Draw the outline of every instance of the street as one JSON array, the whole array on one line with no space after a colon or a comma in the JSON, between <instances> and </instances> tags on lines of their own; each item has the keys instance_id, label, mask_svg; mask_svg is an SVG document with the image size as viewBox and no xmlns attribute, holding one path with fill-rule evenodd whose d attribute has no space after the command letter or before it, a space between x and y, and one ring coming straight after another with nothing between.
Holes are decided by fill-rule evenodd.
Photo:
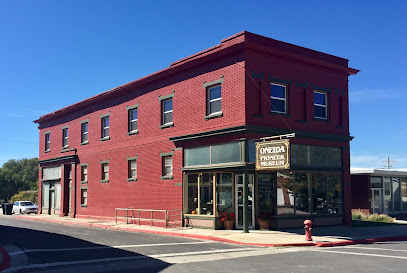
<instances>
[{"instance_id":1,"label":"street","mask_svg":"<svg viewBox=\"0 0 407 273\"><path fill-rule=\"evenodd\" d=\"M18 265L4 271L7 272L130 272L322 272L405 272L407 265L407 242L391 242L341 247L319 248L313 247L269 248L204 241L179 237L156 235L146 233L130 232L71 226L19 219L9 216L0 216L0 245L7 246L9 254L20 261Z\"/></svg>"}]
</instances>

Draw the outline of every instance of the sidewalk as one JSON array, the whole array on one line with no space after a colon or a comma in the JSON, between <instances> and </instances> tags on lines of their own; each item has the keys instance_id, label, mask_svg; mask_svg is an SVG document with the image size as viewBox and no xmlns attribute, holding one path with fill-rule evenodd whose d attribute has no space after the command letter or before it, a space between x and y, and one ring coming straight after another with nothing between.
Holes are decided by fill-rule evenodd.
<instances>
[{"instance_id":1,"label":"sidewalk","mask_svg":"<svg viewBox=\"0 0 407 273\"><path fill-rule=\"evenodd\" d=\"M407 221L396 221L400 225L394 225L363 227L349 227L341 226L319 227L313 230L312 235L313 241L309 242L305 241L304 229L290 229L278 231L249 230L249 233L244 233L240 230L218 230L180 227L176 228L165 228L143 225L120 223L116 223L112 221L103 221L99 220L52 216L53 215L36 214L38 215L14 215L9 217L57 223L68 225L78 225L109 229L123 230L133 232L141 232L184 237L207 240L257 246L273 247L282 246L315 246L322 247L363 243L369 243L381 241L407 240Z\"/></svg>"}]
</instances>

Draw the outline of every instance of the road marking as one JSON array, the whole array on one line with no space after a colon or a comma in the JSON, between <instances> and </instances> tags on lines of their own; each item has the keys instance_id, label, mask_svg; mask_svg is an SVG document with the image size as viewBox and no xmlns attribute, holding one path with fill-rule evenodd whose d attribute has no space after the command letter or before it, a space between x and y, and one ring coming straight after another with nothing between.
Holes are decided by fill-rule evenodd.
<instances>
[{"instance_id":1,"label":"road marking","mask_svg":"<svg viewBox=\"0 0 407 273\"><path fill-rule=\"evenodd\" d=\"M174 253L162 254L150 255L131 257L124 257L108 258L87 260L71 261L63 262L59 262L40 264L32 264L22 267L27 269L34 268L41 268L61 266L77 265L81 264L106 262L123 261L137 260L142 259L155 258L155 259L172 257L183 256L197 255L210 254L229 253L236 252L245 252L259 250L259 248L239 248L237 249L228 249L218 250L198 251L192 252Z\"/></svg>"},{"instance_id":2,"label":"road marking","mask_svg":"<svg viewBox=\"0 0 407 273\"><path fill-rule=\"evenodd\" d=\"M397 250L393 249L379 248L367 247L351 246L343 246L340 248L353 248L360 249L377 250L387 251L402 252L407 252L407 250Z\"/></svg>"},{"instance_id":3,"label":"road marking","mask_svg":"<svg viewBox=\"0 0 407 273\"><path fill-rule=\"evenodd\" d=\"M114 248L118 249L127 248L150 247L159 246L183 245L198 244L206 244L213 243L215 242L208 241L204 241L203 242L199 242L177 243L170 243L152 244L130 245L107 246L89 247L72 248L54 249L27 249L10 253L8 254L12 256L16 255L35 252L56 252L65 251L86 250L107 249Z\"/></svg>"},{"instance_id":4,"label":"road marking","mask_svg":"<svg viewBox=\"0 0 407 273\"><path fill-rule=\"evenodd\" d=\"M402 259L407 259L407 257L397 256L386 255L374 254L365 253L349 252L342 251L326 250L325 250L318 249L313 251L317 251L331 253L345 254L352 255L368 256L377 257L389 258Z\"/></svg>"}]
</instances>

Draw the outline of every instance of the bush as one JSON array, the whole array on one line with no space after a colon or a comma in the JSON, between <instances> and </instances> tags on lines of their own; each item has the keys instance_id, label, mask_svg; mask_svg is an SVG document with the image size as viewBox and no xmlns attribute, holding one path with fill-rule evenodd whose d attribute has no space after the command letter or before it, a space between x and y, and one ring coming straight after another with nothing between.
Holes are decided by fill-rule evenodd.
<instances>
[{"instance_id":1,"label":"bush","mask_svg":"<svg viewBox=\"0 0 407 273\"><path fill-rule=\"evenodd\" d=\"M352 212L352 220L359 221L379 222L390 223L394 222L395 218L393 218L385 214L379 214L375 213L375 214L366 215L361 212Z\"/></svg>"},{"instance_id":2,"label":"bush","mask_svg":"<svg viewBox=\"0 0 407 273\"><path fill-rule=\"evenodd\" d=\"M20 192L11 197L11 198L9 201L9 203L14 203L17 201L31 201L35 204L38 204L38 191L20 191Z\"/></svg>"}]
</instances>

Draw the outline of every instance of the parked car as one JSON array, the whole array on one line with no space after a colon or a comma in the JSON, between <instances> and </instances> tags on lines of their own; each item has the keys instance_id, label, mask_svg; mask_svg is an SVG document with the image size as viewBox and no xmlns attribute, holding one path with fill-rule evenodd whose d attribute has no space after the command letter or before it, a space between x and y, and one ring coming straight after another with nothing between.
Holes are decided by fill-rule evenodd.
<instances>
[{"instance_id":1,"label":"parked car","mask_svg":"<svg viewBox=\"0 0 407 273\"><path fill-rule=\"evenodd\" d=\"M38 213L38 206L34 204L30 201L16 201L13 206L13 213L27 214L32 213Z\"/></svg>"}]
</instances>

